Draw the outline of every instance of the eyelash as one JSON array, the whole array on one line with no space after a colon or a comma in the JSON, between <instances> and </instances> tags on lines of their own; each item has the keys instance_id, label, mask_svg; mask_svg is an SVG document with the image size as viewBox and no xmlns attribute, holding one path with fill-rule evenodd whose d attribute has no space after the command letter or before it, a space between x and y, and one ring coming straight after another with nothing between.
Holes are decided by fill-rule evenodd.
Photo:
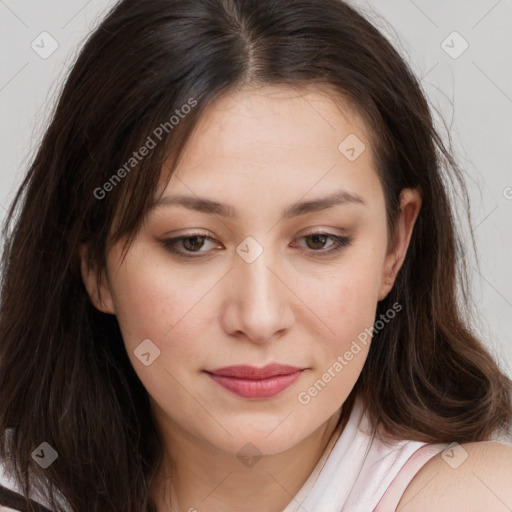
<instances>
[{"instance_id":1,"label":"eyelash","mask_svg":"<svg viewBox=\"0 0 512 512\"><path fill-rule=\"evenodd\" d=\"M185 251L176 249L175 245L183 240L194 238L203 238L210 241L214 241L216 240L207 235L198 233L188 235L164 240L161 240L165 248L170 252L181 257L190 259L203 257L201 256L194 256L191 254L203 254L204 251ZM352 237L341 236L323 232L312 232L301 236L300 239L316 236L324 236L335 241L332 248L325 250L317 250L309 249L314 253L320 256L325 256L333 254L348 246L352 243Z\"/></svg>"}]
</instances>

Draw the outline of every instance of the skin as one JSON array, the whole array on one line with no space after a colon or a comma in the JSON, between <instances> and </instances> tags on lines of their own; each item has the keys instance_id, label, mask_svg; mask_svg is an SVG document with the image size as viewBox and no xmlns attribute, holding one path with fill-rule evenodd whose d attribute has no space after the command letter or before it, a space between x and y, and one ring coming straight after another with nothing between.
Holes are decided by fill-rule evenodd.
<instances>
[{"instance_id":1,"label":"skin","mask_svg":"<svg viewBox=\"0 0 512 512\"><path fill-rule=\"evenodd\" d=\"M93 304L102 311L116 315L133 366L150 395L153 416L165 442L165 462L151 490L159 510L217 512L283 511L317 464L332 434L343 404L362 370L370 344L360 344L361 351L307 404L300 403L297 395L311 387L374 321L377 302L387 295L403 262L422 201L418 190L404 190L401 197L401 211L393 237L388 241L383 191L377 174L368 129L348 103L319 87L299 90L281 86L239 89L223 96L206 111L168 185L164 188L165 166L162 170L162 193L204 197L229 205L239 213L238 219L189 210L181 206L163 206L151 211L122 263L120 244L109 247L106 270L100 274L102 287L96 288L96 273L87 267L82 249L82 275ZM260 367L273 362L294 365L305 369L296 382L273 398L258 400L241 398L218 385L202 370L247 363ZM297 202L319 198L342 189L360 197L364 203L345 203L285 220L282 211ZM184 252L197 248L201 256L195 259L175 256L163 244L164 239L193 234L211 236L213 241L174 244ZM352 162L337 147L351 133L364 142L366 149ZM147 367L133 353L144 339L151 339L161 354ZM264 251L250 264L235 250L250 235ZM352 237L350 245L322 257L337 241L304 236L312 232ZM250 442L262 457L251 468L242 463L237 453ZM179 502L169 500L170 488Z\"/></svg>"},{"instance_id":2,"label":"skin","mask_svg":"<svg viewBox=\"0 0 512 512\"><path fill-rule=\"evenodd\" d=\"M396 509L397 512L459 512L506 512L512 510L512 488L511 484L512 466L512 443L485 442L465 443L455 448L456 452L446 453L456 454L455 463L452 467L440 453L428 461L415 476L406 489Z\"/></svg>"}]
</instances>

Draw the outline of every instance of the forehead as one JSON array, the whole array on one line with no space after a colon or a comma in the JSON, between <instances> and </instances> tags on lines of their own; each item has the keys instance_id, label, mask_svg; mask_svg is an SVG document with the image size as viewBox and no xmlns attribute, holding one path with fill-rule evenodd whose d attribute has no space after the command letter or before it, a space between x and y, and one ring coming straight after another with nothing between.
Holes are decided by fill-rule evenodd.
<instances>
[{"instance_id":1,"label":"forehead","mask_svg":"<svg viewBox=\"0 0 512 512\"><path fill-rule=\"evenodd\" d=\"M275 85L247 86L230 90L217 99L206 111L203 117L202 129L213 128L212 124L221 120L225 122L232 116L236 116L247 121L252 120L260 124L266 124L270 126L285 124L292 120L307 119L312 124L311 128L323 126L332 130L336 130L332 123L336 119L338 123L340 117L349 125L357 126L357 129L366 132L366 128L358 111L353 102L346 97L337 92L329 85L314 85L310 84L301 86Z\"/></svg>"},{"instance_id":2,"label":"forehead","mask_svg":"<svg viewBox=\"0 0 512 512\"><path fill-rule=\"evenodd\" d=\"M216 153L222 150L238 149L245 144L254 147L258 145L271 146L273 142L277 144L304 145L308 147L337 147L337 142L344 133L357 133L361 139L370 139L369 130L353 103L326 85L291 86L285 85L266 85L258 87L249 86L227 92L210 105L205 111L194 132L193 139L201 139L201 145L205 144Z\"/></svg>"},{"instance_id":3,"label":"forehead","mask_svg":"<svg viewBox=\"0 0 512 512\"><path fill-rule=\"evenodd\" d=\"M281 191L291 197L304 195L306 188L321 187L324 191L337 188L341 184L355 185L361 190L376 179L369 129L352 103L327 87L269 86L258 87L247 87L226 93L206 109L190 138L169 183L163 171L159 193L175 190L203 195L207 191L234 196L242 191L267 196Z\"/></svg>"}]
</instances>

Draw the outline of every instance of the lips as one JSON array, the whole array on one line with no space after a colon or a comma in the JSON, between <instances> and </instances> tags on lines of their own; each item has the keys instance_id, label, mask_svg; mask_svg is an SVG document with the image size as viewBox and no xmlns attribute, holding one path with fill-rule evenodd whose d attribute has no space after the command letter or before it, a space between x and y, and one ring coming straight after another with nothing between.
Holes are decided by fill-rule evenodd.
<instances>
[{"instance_id":1,"label":"lips","mask_svg":"<svg viewBox=\"0 0 512 512\"><path fill-rule=\"evenodd\" d=\"M276 364L272 364L261 368L245 365L227 367L206 371L210 378L225 389L243 398L258 399L270 398L278 394L296 381L300 376L304 369L293 366Z\"/></svg>"},{"instance_id":2,"label":"lips","mask_svg":"<svg viewBox=\"0 0 512 512\"><path fill-rule=\"evenodd\" d=\"M302 370L302 368L287 365L271 364L261 368L259 368L247 365L231 366L208 371L206 372L215 375L242 379L257 380L265 379L271 377L292 374Z\"/></svg>"}]
</instances>

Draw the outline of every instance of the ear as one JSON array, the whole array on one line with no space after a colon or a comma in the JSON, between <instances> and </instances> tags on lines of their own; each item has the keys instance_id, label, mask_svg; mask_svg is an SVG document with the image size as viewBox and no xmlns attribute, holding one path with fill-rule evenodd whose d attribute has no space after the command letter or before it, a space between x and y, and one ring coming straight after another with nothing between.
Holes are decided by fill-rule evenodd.
<instances>
[{"instance_id":1,"label":"ear","mask_svg":"<svg viewBox=\"0 0 512 512\"><path fill-rule=\"evenodd\" d=\"M93 268L88 259L87 254L87 246L83 243L80 247L80 262L82 279L91 301L95 308L104 313L111 314L115 314L115 311L110 288L107 277L103 270L98 276L97 270Z\"/></svg>"},{"instance_id":2,"label":"ear","mask_svg":"<svg viewBox=\"0 0 512 512\"><path fill-rule=\"evenodd\" d=\"M381 284L378 296L379 301L384 299L390 291L395 283L396 277L404 261L414 226L420 210L422 202L422 197L419 189L412 189L403 189L400 195L400 212L399 217L396 222L393 238L385 258L381 280Z\"/></svg>"}]
</instances>

